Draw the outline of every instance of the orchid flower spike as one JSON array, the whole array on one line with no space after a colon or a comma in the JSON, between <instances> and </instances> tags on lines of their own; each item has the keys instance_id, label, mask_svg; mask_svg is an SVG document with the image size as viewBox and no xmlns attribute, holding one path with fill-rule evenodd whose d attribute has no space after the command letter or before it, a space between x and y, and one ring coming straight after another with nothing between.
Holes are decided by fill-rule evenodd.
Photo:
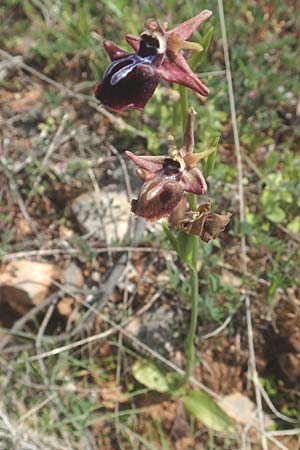
<instances>
[{"instance_id":1,"label":"orchid flower spike","mask_svg":"<svg viewBox=\"0 0 300 450\"><path fill-rule=\"evenodd\" d=\"M181 50L198 51L203 50L199 44L188 41L193 32L207 19L211 16L212 12L208 10L204 10L194 17L184 22L171 30L166 31L166 24L160 26L158 22L152 19L147 23L145 31L138 37L127 35L126 40L134 49L136 53L129 53L123 50L110 41L104 41L103 45L111 60L111 63L104 73L102 80L98 83L95 93L96 98L112 111L119 112L131 108L142 110L150 99L161 79L171 83L176 83L187 87L204 96L208 96L209 90L197 77L188 64Z\"/></svg>"}]
</instances>

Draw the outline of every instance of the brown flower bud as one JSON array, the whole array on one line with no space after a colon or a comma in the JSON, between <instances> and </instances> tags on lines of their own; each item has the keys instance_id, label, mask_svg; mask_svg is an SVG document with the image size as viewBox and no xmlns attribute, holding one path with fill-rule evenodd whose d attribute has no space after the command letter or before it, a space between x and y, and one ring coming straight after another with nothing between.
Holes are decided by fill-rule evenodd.
<instances>
[{"instance_id":1,"label":"brown flower bud","mask_svg":"<svg viewBox=\"0 0 300 450\"><path fill-rule=\"evenodd\" d=\"M218 238L220 233L223 231L229 222L231 217L231 213L226 214L222 215L210 212L210 202L206 202L199 205L198 211L187 211L185 218L181 219L175 224L175 228L179 231L182 231L188 234L193 234L197 235L205 242L209 242L210 240Z\"/></svg>"},{"instance_id":2,"label":"brown flower bud","mask_svg":"<svg viewBox=\"0 0 300 450\"><path fill-rule=\"evenodd\" d=\"M222 215L213 213L209 213L205 216L202 231L199 237L205 242L209 242L210 240L218 238L220 234L225 228L229 222L231 217L231 213L226 214Z\"/></svg>"}]
</instances>

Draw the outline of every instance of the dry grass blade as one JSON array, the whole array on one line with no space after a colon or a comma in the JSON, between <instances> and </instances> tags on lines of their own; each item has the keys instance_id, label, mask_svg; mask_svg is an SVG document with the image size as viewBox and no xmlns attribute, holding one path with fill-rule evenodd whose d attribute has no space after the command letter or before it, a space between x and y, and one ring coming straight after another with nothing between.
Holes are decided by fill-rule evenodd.
<instances>
[{"instance_id":1,"label":"dry grass blade","mask_svg":"<svg viewBox=\"0 0 300 450\"><path fill-rule=\"evenodd\" d=\"M240 219L241 222L245 222L244 188L243 190L243 169L237 120L236 113L234 93L230 63L229 51L227 37L223 0L218 0L218 6L220 19L222 39L225 63L228 90L232 123L238 172L239 203ZM258 385L258 376L256 368L255 351L253 339L253 334L251 316L251 310L250 299L247 294L245 298L246 306L247 326L248 330L249 362L251 369L252 380L254 385L260 429L262 449L267 450L268 446L265 429L261 395ZM246 240L244 234L241 238L241 244L243 268L245 275L247 272L247 264L246 260L247 256Z\"/></svg>"}]
</instances>

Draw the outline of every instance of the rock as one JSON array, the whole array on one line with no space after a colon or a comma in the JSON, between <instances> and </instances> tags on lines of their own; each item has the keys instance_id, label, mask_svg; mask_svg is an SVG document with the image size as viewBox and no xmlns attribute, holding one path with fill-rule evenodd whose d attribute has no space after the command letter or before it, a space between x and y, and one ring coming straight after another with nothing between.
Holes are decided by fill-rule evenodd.
<instances>
[{"instance_id":1,"label":"rock","mask_svg":"<svg viewBox=\"0 0 300 450\"><path fill-rule=\"evenodd\" d=\"M58 271L57 266L47 263L43 263L25 260L20 260L12 262L2 269L0 273L0 303L3 302L9 305L14 310L21 314L25 314L32 306L40 304L46 297L53 278L57 277Z\"/></svg>"},{"instance_id":2,"label":"rock","mask_svg":"<svg viewBox=\"0 0 300 450\"><path fill-rule=\"evenodd\" d=\"M155 303L152 307L141 316L132 320L125 329L129 333L141 341L155 351L173 360L178 357L176 350L179 346L179 339L181 339L184 320L182 310L174 305L165 304L159 305Z\"/></svg>"},{"instance_id":3,"label":"rock","mask_svg":"<svg viewBox=\"0 0 300 450\"><path fill-rule=\"evenodd\" d=\"M74 304L75 300L71 297L63 297L65 298L61 299L57 305L57 309L60 315L61 314L63 316L69 317L71 314L74 308Z\"/></svg>"},{"instance_id":4,"label":"rock","mask_svg":"<svg viewBox=\"0 0 300 450\"><path fill-rule=\"evenodd\" d=\"M125 191L118 191L115 187L109 186L103 189L98 193L94 192L89 192L82 194L73 201L71 207L73 213L80 227L84 233L90 233L108 244L118 241L122 241L126 235L130 216L130 204L127 195Z\"/></svg>"},{"instance_id":5,"label":"rock","mask_svg":"<svg viewBox=\"0 0 300 450\"><path fill-rule=\"evenodd\" d=\"M60 277L61 283L62 283L68 286L65 287L71 287L80 288L83 286L84 282L84 278L80 269L74 262L69 262L64 268L61 273Z\"/></svg>"},{"instance_id":6,"label":"rock","mask_svg":"<svg viewBox=\"0 0 300 450\"><path fill-rule=\"evenodd\" d=\"M74 235L74 231L71 229L63 225L60 225L59 229L59 233L60 239L65 240L71 239Z\"/></svg>"},{"instance_id":7,"label":"rock","mask_svg":"<svg viewBox=\"0 0 300 450\"><path fill-rule=\"evenodd\" d=\"M32 231L27 221L22 217L21 217L17 219L15 223L16 237L17 240L23 240L25 236L29 236L32 232Z\"/></svg>"},{"instance_id":8,"label":"rock","mask_svg":"<svg viewBox=\"0 0 300 450\"><path fill-rule=\"evenodd\" d=\"M5 60L1 61L0 66L0 81L2 81L4 80L13 74L18 70L16 66L16 63L21 62L23 62L23 58L20 56L15 56L12 61Z\"/></svg>"},{"instance_id":9,"label":"rock","mask_svg":"<svg viewBox=\"0 0 300 450\"><path fill-rule=\"evenodd\" d=\"M95 283L99 284L101 280L101 274L97 271L93 271L90 276L92 281Z\"/></svg>"},{"instance_id":10,"label":"rock","mask_svg":"<svg viewBox=\"0 0 300 450\"><path fill-rule=\"evenodd\" d=\"M238 277L232 273L232 272L225 269L223 269L222 274L222 279L223 283L232 287L236 287L237 288L241 286L243 282L242 277Z\"/></svg>"},{"instance_id":11,"label":"rock","mask_svg":"<svg viewBox=\"0 0 300 450\"><path fill-rule=\"evenodd\" d=\"M243 394L238 392L225 396L220 400L219 405L226 413L238 423L244 426L252 424L259 429L259 424L257 416L257 408L255 403ZM266 429L270 429L275 424L273 420L268 415L264 413L264 421Z\"/></svg>"}]
</instances>

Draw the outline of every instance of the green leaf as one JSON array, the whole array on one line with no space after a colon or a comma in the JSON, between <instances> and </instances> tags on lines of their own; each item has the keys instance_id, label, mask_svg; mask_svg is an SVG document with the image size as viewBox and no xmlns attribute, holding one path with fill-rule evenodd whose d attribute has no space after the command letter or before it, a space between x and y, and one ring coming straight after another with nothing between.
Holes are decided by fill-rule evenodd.
<instances>
[{"instance_id":1,"label":"green leaf","mask_svg":"<svg viewBox=\"0 0 300 450\"><path fill-rule=\"evenodd\" d=\"M287 229L292 233L299 233L300 229L300 216L296 216L287 226Z\"/></svg>"},{"instance_id":2,"label":"green leaf","mask_svg":"<svg viewBox=\"0 0 300 450\"><path fill-rule=\"evenodd\" d=\"M274 223L281 223L285 220L286 216L285 211L277 205L274 205L270 211L268 212L266 212L266 216L268 219L269 220Z\"/></svg>"},{"instance_id":3,"label":"green leaf","mask_svg":"<svg viewBox=\"0 0 300 450\"><path fill-rule=\"evenodd\" d=\"M199 43L203 48L203 49L201 53L196 52L190 60L190 65L193 70L195 70L199 64L201 64L206 55L211 42L213 35L214 29L215 28L211 27L200 41Z\"/></svg>"},{"instance_id":4,"label":"green leaf","mask_svg":"<svg viewBox=\"0 0 300 450\"><path fill-rule=\"evenodd\" d=\"M271 188L271 189L275 189L280 188L280 186L283 180L283 174L280 172L276 172L278 173L273 173L269 174L266 178L267 186Z\"/></svg>"},{"instance_id":5,"label":"green leaf","mask_svg":"<svg viewBox=\"0 0 300 450\"><path fill-rule=\"evenodd\" d=\"M204 53L205 52L207 52L209 48L213 35L214 31L214 27L212 25L208 30L207 32L202 39L200 43L202 45Z\"/></svg>"},{"instance_id":6,"label":"green leaf","mask_svg":"<svg viewBox=\"0 0 300 450\"><path fill-rule=\"evenodd\" d=\"M109 0L102 0L105 5L112 13L116 15L117 18L121 18L123 13L119 7L114 3L116 2L112 2Z\"/></svg>"},{"instance_id":7,"label":"green leaf","mask_svg":"<svg viewBox=\"0 0 300 450\"><path fill-rule=\"evenodd\" d=\"M276 203L276 199L275 194L274 192L272 196L272 192L267 186L263 191L260 198L261 202L261 205L262 203L263 207L267 207L271 208L271 204L272 205Z\"/></svg>"},{"instance_id":8,"label":"green leaf","mask_svg":"<svg viewBox=\"0 0 300 450\"><path fill-rule=\"evenodd\" d=\"M177 239L178 247L178 253L181 259L189 266L193 266L194 261L193 260L195 241L195 239L199 239L198 236L193 235L189 235L183 232L179 232L178 235Z\"/></svg>"},{"instance_id":9,"label":"green leaf","mask_svg":"<svg viewBox=\"0 0 300 450\"><path fill-rule=\"evenodd\" d=\"M291 192L287 190L283 190L285 189L289 189L287 187L283 186L282 185L282 189L280 193L280 199L285 202L288 203L292 203L293 201L294 200Z\"/></svg>"},{"instance_id":10,"label":"green leaf","mask_svg":"<svg viewBox=\"0 0 300 450\"><path fill-rule=\"evenodd\" d=\"M271 303L274 298L275 295L278 288L281 287L282 279L279 277L281 276L278 276L274 277L269 288L267 296L267 300L269 304ZM278 275L277 273L276 275Z\"/></svg>"},{"instance_id":11,"label":"green leaf","mask_svg":"<svg viewBox=\"0 0 300 450\"><path fill-rule=\"evenodd\" d=\"M186 389L183 385L183 376L177 373L164 371L153 362L145 359L138 359L134 364L132 368L132 372L134 377L139 383L144 385L149 389L157 391L157 392L169 394L173 397L182 397L186 393Z\"/></svg>"},{"instance_id":12,"label":"green leaf","mask_svg":"<svg viewBox=\"0 0 300 450\"><path fill-rule=\"evenodd\" d=\"M268 169L272 170L273 168L274 170L277 165L279 160L279 156L278 152L274 151L273 151L269 153L265 161L264 166Z\"/></svg>"},{"instance_id":13,"label":"green leaf","mask_svg":"<svg viewBox=\"0 0 300 450\"><path fill-rule=\"evenodd\" d=\"M242 235L251 235L253 232L253 228L251 224L247 221L241 221L240 224L239 230Z\"/></svg>"},{"instance_id":14,"label":"green leaf","mask_svg":"<svg viewBox=\"0 0 300 450\"><path fill-rule=\"evenodd\" d=\"M159 368L151 361L143 360L145 359L140 359L135 362L132 368L132 372L134 377L137 381L145 386L150 389L162 393L167 393L169 389L169 386L167 378L167 374L165 373Z\"/></svg>"},{"instance_id":15,"label":"green leaf","mask_svg":"<svg viewBox=\"0 0 300 450\"><path fill-rule=\"evenodd\" d=\"M178 253L178 244L177 239L175 235L170 229L166 223L163 223L163 229L172 246L177 253Z\"/></svg>"},{"instance_id":16,"label":"green leaf","mask_svg":"<svg viewBox=\"0 0 300 450\"><path fill-rule=\"evenodd\" d=\"M220 431L233 432L234 428L232 419L221 409L213 398L209 395L203 391L198 390L194 390L189 392L189 394L183 398L183 402L186 409L191 415L197 418L206 426L211 429L216 431Z\"/></svg>"},{"instance_id":17,"label":"green leaf","mask_svg":"<svg viewBox=\"0 0 300 450\"><path fill-rule=\"evenodd\" d=\"M216 160L216 155L218 147L219 141L219 137L216 137L214 141L212 145L212 146L214 149L214 150L207 158L204 165L203 174L205 178L209 176L212 172L214 168Z\"/></svg>"}]
</instances>

